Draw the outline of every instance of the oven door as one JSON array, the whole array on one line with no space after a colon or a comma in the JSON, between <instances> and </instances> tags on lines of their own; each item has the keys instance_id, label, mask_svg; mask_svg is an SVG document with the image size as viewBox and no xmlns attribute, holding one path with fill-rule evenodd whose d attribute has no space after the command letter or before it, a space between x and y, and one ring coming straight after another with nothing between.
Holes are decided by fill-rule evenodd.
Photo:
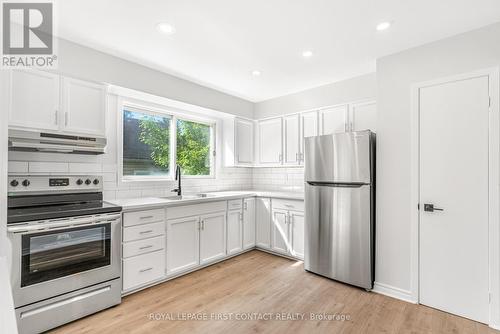
<instances>
[{"instance_id":1,"label":"oven door","mask_svg":"<svg viewBox=\"0 0 500 334\"><path fill-rule=\"evenodd\" d=\"M8 228L13 247L12 276L13 291L15 306L18 307L47 298L52 297L120 277L121 270L120 251L121 240L120 215L110 215L44 223L40 224L32 223L23 226Z\"/></svg>"}]
</instances>

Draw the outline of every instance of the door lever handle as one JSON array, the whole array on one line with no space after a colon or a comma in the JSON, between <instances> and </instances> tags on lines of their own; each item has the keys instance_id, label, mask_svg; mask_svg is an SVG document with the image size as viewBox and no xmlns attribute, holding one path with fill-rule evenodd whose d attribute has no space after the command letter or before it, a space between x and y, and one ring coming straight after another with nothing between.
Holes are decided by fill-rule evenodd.
<instances>
[{"instance_id":1,"label":"door lever handle","mask_svg":"<svg viewBox=\"0 0 500 334\"><path fill-rule=\"evenodd\" d=\"M429 212L440 211L444 211L444 209L435 207L434 208L434 204L424 204L424 211Z\"/></svg>"}]
</instances>

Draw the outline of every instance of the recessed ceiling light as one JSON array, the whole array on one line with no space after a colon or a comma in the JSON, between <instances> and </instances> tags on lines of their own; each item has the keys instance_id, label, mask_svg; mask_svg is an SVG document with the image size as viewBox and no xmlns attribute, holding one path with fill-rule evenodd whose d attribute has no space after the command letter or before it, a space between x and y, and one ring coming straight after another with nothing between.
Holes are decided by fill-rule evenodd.
<instances>
[{"instance_id":1,"label":"recessed ceiling light","mask_svg":"<svg viewBox=\"0 0 500 334\"><path fill-rule=\"evenodd\" d=\"M307 51L303 51L302 55L303 57L308 58L312 56L313 54L313 52L309 50L305 50Z\"/></svg>"},{"instance_id":2,"label":"recessed ceiling light","mask_svg":"<svg viewBox=\"0 0 500 334\"><path fill-rule=\"evenodd\" d=\"M157 24L157 30L162 33L167 35L171 35L175 33L175 27L170 24L164 22Z\"/></svg>"},{"instance_id":3,"label":"recessed ceiling light","mask_svg":"<svg viewBox=\"0 0 500 334\"><path fill-rule=\"evenodd\" d=\"M392 23L387 21L386 22L382 22L378 24L377 23L376 30L378 31L382 31L388 29L391 25Z\"/></svg>"},{"instance_id":4,"label":"recessed ceiling light","mask_svg":"<svg viewBox=\"0 0 500 334\"><path fill-rule=\"evenodd\" d=\"M257 70L254 70L250 73L254 76L259 76L261 75L261 71Z\"/></svg>"}]
</instances>

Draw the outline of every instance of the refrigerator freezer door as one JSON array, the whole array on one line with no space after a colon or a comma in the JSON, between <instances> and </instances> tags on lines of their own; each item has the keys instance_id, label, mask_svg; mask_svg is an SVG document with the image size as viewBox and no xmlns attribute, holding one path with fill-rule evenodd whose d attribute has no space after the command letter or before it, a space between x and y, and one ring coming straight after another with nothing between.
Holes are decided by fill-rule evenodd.
<instances>
[{"instance_id":1,"label":"refrigerator freezer door","mask_svg":"<svg viewBox=\"0 0 500 334\"><path fill-rule=\"evenodd\" d=\"M343 186L331 186L326 185L318 186L306 184L305 189L306 206L305 257L305 269L312 272L340 281L368 289L372 289L373 277L373 269L372 265L373 249L372 236L373 232L371 202L371 185Z\"/></svg>"},{"instance_id":2,"label":"refrigerator freezer door","mask_svg":"<svg viewBox=\"0 0 500 334\"><path fill-rule=\"evenodd\" d=\"M373 141L371 131L362 131L360 132L351 132L305 138L305 182L318 182L351 183L371 183L372 179L371 159L373 159L372 145Z\"/></svg>"}]
</instances>

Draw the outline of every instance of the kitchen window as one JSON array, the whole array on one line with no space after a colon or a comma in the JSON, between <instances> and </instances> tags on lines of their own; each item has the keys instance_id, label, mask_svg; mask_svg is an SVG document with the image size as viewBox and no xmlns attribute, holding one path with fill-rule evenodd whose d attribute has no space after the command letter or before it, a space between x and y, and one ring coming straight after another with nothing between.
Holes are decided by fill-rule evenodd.
<instances>
[{"instance_id":1,"label":"kitchen window","mask_svg":"<svg viewBox=\"0 0 500 334\"><path fill-rule=\"evenodd\" d=\"M190 115L138 106L130 106L124 105L122 111L122 181L172 180L173 176L171 172L177 164L181 167L183 176L197 178L214 176L215 136L215 123L190 117Z\"/></svg>"}]
</instances>

